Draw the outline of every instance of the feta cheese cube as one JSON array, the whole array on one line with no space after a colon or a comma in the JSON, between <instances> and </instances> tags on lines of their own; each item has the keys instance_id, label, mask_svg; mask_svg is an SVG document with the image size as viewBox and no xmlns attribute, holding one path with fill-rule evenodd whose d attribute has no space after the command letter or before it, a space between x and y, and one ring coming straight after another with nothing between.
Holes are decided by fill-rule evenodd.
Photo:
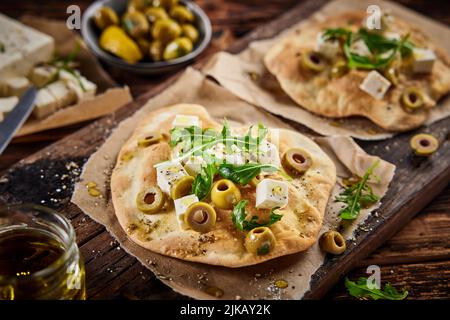
<instances>
[{"instance_id":1,"label":"feta cheese cube","mask_svg":"<svg viewBox=\"0 0 450 320\"><path fill-rule=\"evenodd\" d=\"M170 161L159 164L156 168L157 172L157 183L163 192L170 194L171 187L175 181L187 175L187 174L182 165L178 162L168 162Z\"/></svg>"},{"instance_id":2,"label":"feta cheese cube","mask_svg":"<svg viewBox=\"0 0 450 320\"><path fill-rule=\"evenodd\" d=\"M401 39L401 35L395 32L394 32L388 31L390 32L386 32L382 35L386 38L392 40L399 40Z\"/></svg>"},{"instance_id":3,"label":"feta cheese cube","mask_svg":"<svg viewBox=\"0 0 450 320\"><path fill-rule=\"evenodd\" d=\"M270 179L264 179L257 185L256 192L256 208L261 209L271 209L275 207L281 207L285 206L288 202L288 186L286 182Z\"/></svg>"},{"instance_id":4,"label":"feta cheese cube","mask_svg":"<svg viewBox=\"0 0 450 320\"><path fill-rule=\"evenodd\" d=\"M43 87L53 80L58 71L57 72L57 68L51 66L38 66L40 67L35 67L30 73L29 78L32 83L36 86L40 88Z\"/></svg>"},{"instance_id":5,"label":"feta cheese cube","mask_svg":"<svg viewBox=\"0 0 450 320\"><path fill-rule=\"evenodd\" d=\"M360 39L356 41L352 43L352 44L350 47L350 51L361 56L370 56L371 54L371 53L365 42L361 39Z\"/></svg>"},{"instance_id":6,"label":"feta cheese cube","mask_svg":"<svg viewBox=\"0 0 450 320\"><path fill-rule=\"evenodd\" d=\"M194 126L201 127L201 123L198 117L197 116L183 115L176 115L175 118L172 123L172 127L177 127L184 128Z\"/></svg>"},{"instance_id":7,"label":"feta cheese cube","mask_svg":"<svg viewBox=\"0 0 450 320\"><path fill-rule=\"evenodd\" d=\"M317 37L316 46L316 51L320 52L322 55L329 59L331 59L335 57L340 51L340 44L338 40L337 39L325 40L322 36L324 35L320 32Z\"/></svg>"},{"instance_id":8,"label":"feta cheese cube","mask_svg":"<svg viewBox=\"0 0 450 320\"><path fill-rule=\"evenodd\" d=\"M75 71L77 73L77 77L71 73L64 70L59 72L59 78L64 81L69 88L74 91L77 97L78 101L80 101L87 98L91 98L95 96L97 88L96 84L86 79L86 78L79 74L79 72Z\"/></svg>"},{"instance_id":9,"label":"feta cheese cube","mask_svg":"<svg viewBox=\"0 0 450 320\"><path fill-rule=\"evenodd\" d=\"M0 98L0 113L5 114L6 114L12 111L19 101L19 98L15 96L11 96L13 97Z\"/></svg>"},{"instance_id":10,"label":"feta cheese cube","mask_svg":"<svg viewBox=\"0 0 450 320\"><path fill-rule=\"evenodd\" d=\"M3 49L0 53L0 83L13 76L27 76L33 67L39 63L48 61L52 58L54 51L54 39L51 37L2 14L0 14L0 39Z\"/></svg>"},{"instance_id":11,"label":"feta cheese cube","mask_svg":"<svg viewBox=\"0 0 450 320\"><path fill-rule=\"evenodd\" d=\"M191 156L186 162L184 166L184 168L187 172L190 175L195 177L196 176L201 172L202 167L206 165L205 161L202 157L198 156Z\"/></svg>"},{"instance_id":12,"label":"feta cheese cube","mask_svg":"<svg viewBox=\"0 0 450 320\"><path fill-rule=\"evenodd\" d=\"M38 91L35 102L35 105L33 111L33 116L34 116L39 119L43 118L49 115L57 110L58 104L56 99L47 88L43 88Z\"/></svg>"},{"instance_id":13,"label":"feta cheese cube","mask_svg":"<svg viewBox=\"0 0 450 320\"><path fill-rule=\"evenodd\" d=\"M68 88L64 81L59 80L50 84L45 88L49 90L49 91L55 98L57 102L57 107L58 109L66 107L72 104L76 101L76 96L75 92Z\"/></svg>"},{"instance_id":14,"label":"feta cheese cube","mask_svg":"<svg viewBox=\"0 0 450 320\"><path fill-rule=\"evenodd\" d=\"M177 221L179 225L182 230L186 230L190 228L189 227L188 225L185 221L185 214L189 206L194 203L199 202L199 200L197 196L193 194L192 195L188 195L178 199L174 200L175 209L176 213Z\"/></svg>"},{"instance_id":15,"label":"feta cheese cube","mask_svg":"<svg viewBox=\"0 0 450 320\"><path fill-rule=\"evenodd\" d=\"M413 72L416 73L430 73L432 70L434 63L436 59L435 53L432 50L419 48L413 48Z\"/></svg>"},{"instance_id":16,"label":"feta cheese cube","mask_svg":"<svg viewBox=\"0 0 450 320\"><path fill-rule=\"evenodd\" d=\"M2 92L4 96L15 96L19 97L26 91L30 84L30 81L25 77L14 77L7 79L2 85Z\"/></svg>"},{"instance_id":17,"label":"feta cheese cube","mask_svg":"<svg viewBox=\"0 0 450 320\"><path fill-rule=\"evenodd\" d=\"M366 77L360 85L359 88L367 93L376 99L381 100L389 88L391 84L389 81L376 71L371 71Z\"/></svg>"},{"instance_id":18,"label":"feta cheese cube","mask_svg":"<svg viewBox=\"0 0 450 320\"><path fill-rule=\"evenodd\" d=\"M263 141L259 146L258 148L258 152L254 153L251 154L250 160L261 164L268 164L273 165L279 167L281 166L278 148L277 147L276 145L267 141Z\"/></svg>"}]
</instances>

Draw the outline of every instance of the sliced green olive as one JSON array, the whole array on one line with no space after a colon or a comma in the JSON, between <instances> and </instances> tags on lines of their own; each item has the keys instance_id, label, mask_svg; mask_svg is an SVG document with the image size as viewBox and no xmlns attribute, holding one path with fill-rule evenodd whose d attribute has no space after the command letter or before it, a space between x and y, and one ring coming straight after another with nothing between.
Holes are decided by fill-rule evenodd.
<instances>
[{"instance_id":1,"label":"sliced green olive","mask_svg":"<svg viewBox=\"0 0 450 320\"><path fill-rule=\"evenodd\" d=\"M185 221L189 226L193 230L201 233L205 233L210 231L215 225L216 221L216 213L213 207L207 203L203 202L196 202L189 206L185 214Z\"/></svg>"},{"instance_id":2,"label":"sliced green olive","mask_svg":"<svg viewBox=\"0 0 450 320\"><path fill-rule=\"evenodd\" d=\"M394 67L390 67L386 69L384 73L385 77L394 85L398 85L398 81L399 75L398 69Z\"/></svg>"},{"instance_id":3,"label":"sliced green olive","mask_svg":"<svg viewBox=\"0 0 450 320\"><path fill-rule=\"evenodd\" d=\"M307 171L312 165L312 161L310 156L305 150L298 148L291 148L284 154L283 159L283 164L291 171L299 173L303 173Z\"/></svg>"},{"instance_id":4,"label":"sliced green olive","mask_svg":"<svg viewBox=\"0 0 450 320\"><path fill-rule=\"evenodd\" d=\"M146 188L140 192L137 196L136 201L137 208L141 211L147 214L153 214L159 212L163 207L165 203L166 199L165 195L158 186L152 186L147 188Z\"/></svg>"},{"instance_id":5,"label":"sliced green olive","mask_svg":"<svg viewBox=\"0 0 450 320\"><path fill-rule=\"evenodd\" d=\"M241 197L241 193L239 189L231 180L225 179L221 179L214 184L211 191L211 199L214 205L219 208L229 210L233 208L236 203L240 201Z\"/></svg>"},{"instance_id":6,"label":"sliced green olive","mask_svg":"<svg viewBox=\"0 0 450 320\"><path fill-rule=\"evenodd\" d=\"M413 87L407 87L403 92L401 97L403 105L407 110L409 110L413 111L423 107L425 103L425 98L423 90Z\"/></svg>"},{"instance_id":7,"label":"sliced green olive","mask_svg":"<svg viewBox=\"0 0 450 320\"><path fill-rule=\"evenodd\" d=\"M166 60L170 60L178 58L183 56L191 52L193 48L193 45L190 39L185 37L181 37L174 40L169 43L166 47L163 53L163 59Z\"/></svg>"},{"instance_id":8,"label":"sliced green olive","mask_svg":"<svg viewBox=\"0 0 450 320\"><path fill-rule=\"evenodd\" d=\"M165 19L169 18L169 16L166 11L163 7L147 7L149 8L145 9L145 15L150 23L153 23L160 19Z\"/></svg>"},{"instance_id":9,"label":"sliced green olive","mask_svg":"<svg viewBox=\"0 0 450 320\"><path fill-rule=\"evenodd\" d=\"M167 10L168 10L173 7L177 5L179 1L177 0L154 0L154 4L155 6L159 6L163 7Z\"/></svg>"},{"instance_id":10,"label":"sliced green olive","mask_svg":"<svg viewBox=\"0 0 450 320\"><path fill-rule=\"evenodd\" d=\"M122 20L123 27L125 30L131 37L136 38L145 37L149 32L150 28L149 23L147 19L144 14L138 11L128 12L123 15Z\"/></svg>"},{"instance_id":11,"label":"sliced green olive","mask_svg":"<svg viewBox=\"0 0 450 320\"><path fill-rule=\"evenodd\" d=\"M248 252L258 255L265 255L271 252L275 246L276 240L274 235L272 231L267 227L258 227L253 229L246 235L245 242L245 246Z\"/></svg>"},{"instance_id":12,"label":"sliced green olive","mask_svg":"<svg viewBox=\"0 0 450 320\"><path fill-rule=\"evenodd\" d=\"M164 43L167 43L180 36L181 32L181 28L178 23L171 19L160 19L155 22L152 31L152 35L154 40L160 41Z\"/></svg>"},{"instance_id":13,"label":"sliced green olive","mask_svg":"<svg viewBox=\"0 0 450 320\"><path fill-rule=\"evenodd\" d=\"M119 19L116 13L112 8L105 6L103 6L97 10L94 16L94 21L97 27L102 30L109 26L114 25L118 25L119 23Z\"/></svg>"},{"instance_id":14,"label":"sliced green olive","mask_svg":"<svg viewBox=\"0 0 450 320\"><path fill-rule=\"evenodd\" d=\"M139 139L137 143L139 147L147 147L154 144L158 143L162 138L162 135L159 133L154 132L150 132L144 137Z\"/></svg>"},{"instance_id":15,"label":"sliced green olive","mask_svg":"<svg viewBox=\"0 0 450 320\"><path fill-rule=\"evenodd\" d=\"M337 60L333 65L330 71L331 78L338 78L344 75L348 70L347 63L345 60L339 59L341 60Z\"/></svg>"},{"instance_id":16,"label":"sliced green olive","mask_svg":"<svg viewBox=\"0 0 450 320\"><path fill-rule=\"evenodd\" d=\"M324 57L319 53L314 51L308 51L304 53L303 53L301 57L301 65L309 70L316 72L319 72L324 70L326 66L326 61Z\"/></svg>"},{"instance_id":17,"label":"sliced green olive","mask_svg":"<svg viewBox=\"0 0 450 320\"><path fill-rule=\"evenodd\" d=\"M197 29L191 24L183 24L181 25L182 31L182 36L189 38L192 42L192 43L196 43L197 42L199 37L199 33Z\"/></svg>"},{"instance_id":18,"label":"sliced green olive","mask_svg":"<svg viewBox=\"0 0 450 320\"><path fill-rule=\"evenodd\" d=\"M170 11L170 16L174 19L181 23L188 23L193 22L195 18L194 17L193 13L187 8L181 5L175 5Z\"/></svg>"},{"instance_id":19,"label":"sliced green olive","mask_svg":"<svg viewBox=\"0 0 450 320\"><path fill-rule=\"evenodd\" d=\"M164 48L162 42L160 41L155 40L150 43L149 51L149 55L152 59L154 61L161 61L162 59L163 50Z\"/></svg>"},{"instance_id":20,"label":"sliced green olive","mask_svg":"<svg viewBox=\"0 0 450 320\"><path fill-rule=\"evenodd\" d=\"M325 232L321 237L319 241L319 244L322 250L328 253L334 254L337 255L342 254L346 249L346 243L344 238L343 237L339 232L330 230L330 231Z\"/></svg>"},{"instance_id":21,"label":"sliced green olive","mask_svg":"<svg viewBox=\"0 0 450 320\"><path fill-rule=\"evenodd\" d=\"M422 134L417 134L412 137L410 141L410 146L416 155L423 156L428 156L434 153L439 147L439 143L437 139L433 136L429 134L421 133Z\"/></svg>"},{"instance_id":22,"label":"sliced green olive","mask_svg":"<svg viewBox=\"0 0 450 320\"><path fill-rule=\"evenodd\" d=\"M194 177L190 176L184 176L175 182L171 188L170 193L172 199L174 200L183 197L192 193L192 185L194 181Z\"/></svg>"}]
</instances>

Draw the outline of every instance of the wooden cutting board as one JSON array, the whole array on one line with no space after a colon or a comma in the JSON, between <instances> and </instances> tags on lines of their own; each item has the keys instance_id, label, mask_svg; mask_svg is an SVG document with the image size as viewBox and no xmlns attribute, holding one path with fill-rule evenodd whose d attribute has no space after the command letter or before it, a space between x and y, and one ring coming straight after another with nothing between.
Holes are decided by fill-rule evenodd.
<instances>
[{"instance_id":1,"label":"wooden cutting board","mask_svg":"<svg viewBox=\"0 0 450 320\"><path fill-rule=\"evenodd\" d=\"M69 202L74 182L77 178L85 161L102 143L116 125L135 111L150 98L167 88L179 74L176 74L114 114L101 119L60 141L14 165L0 179L0 201L5 203L20 202L30 202L43 204L57 209L70 218L77 232L77 239L88 268L88 288L91 287L90 296L95 296L95 283L104 283L109 280L114 288L120 288L124 281L136 281L135 291L145 290L150 293L152 289L161 285L156 279L151 280L152 286L141 285L139 267L135 260L119 249L105 229L88 218ZM409 138L417 132L406 133L389 140L378 142L358 142L365 150L397 165L396 174L389 191L376 215L369 219L366 228L359 233L355 242L351 244L345 255L327 260L313 277L311 291L304 297L308 299L320 298L351 268L395 233L441 191L450 181L450 117L432 125L426 131L435 135L441 143L440 151L428 159L420 159L412 156L409 146ZM277 19L255 30L232 45L228 51L236 53L242 50L253 40L271 37L293 24L302 20L321 7L327 1L321 0L309 0L294 8ZM167 294L157 296L153 298L174 298L178 296L167 290ZM300 125L287 121L291 125L303 132L310 132ZM196 65L200 66L205 60L204 56Z\"/></svg>"}]
</instances>

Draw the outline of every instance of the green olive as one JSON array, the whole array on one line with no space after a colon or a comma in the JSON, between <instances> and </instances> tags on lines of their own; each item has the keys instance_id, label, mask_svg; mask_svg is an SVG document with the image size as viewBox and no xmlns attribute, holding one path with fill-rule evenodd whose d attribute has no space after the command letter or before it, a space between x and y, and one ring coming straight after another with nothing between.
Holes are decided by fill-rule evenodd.
<instances>
[{"instance_id":1,"label":"green olive","mask_svg":"<svg viewBox=\"0 0 450 320\"><path fill-rule=\"evenodd\" d=\"M422 134L417 134L412 137L410 141L410 146L416 155L421 156L428 156L434 153L439 147L439 143L437 139L433 136L429 134L421 133Z\"/></svg>"},{"instance_id":2,"label":"green olive","mask_svg":"<svg viewBox=\"0 0 450 320\"><path fill-rule=\"evenodd\" d=\"M150 23L153 23L160 19L168 19L169 17L167 13L164 8L160 7L149 7L145 10L145 14L147 18Z\"/></svg>"},{"instance_id":3,"label":"green olive","mask_svg":"<svg viewBox=\"0 0 450 320\"><path fill-rule=\"evenodd\" d=\"M241 197L241 193L239 189L231 180L225 179L221 179L214 184L211 191L211 200L215 206L221 209L225 209L229 210L233 208L236 203L240 201Z\"/></svg>"},{"instance_id":4,"label":"green olive","mask_svg":"<svg viewBox=\"0 0 450 320\"><path fill-rule=\"evenodd\" d=\"M153 61L161 61L162 59L163 49L164 49L163 45L161 41L152 41L150 44L149 52L149 56L151 57Z\"/></svg>"},{"instance_id":5,"label":"green olive","mask_svg":"<svg viewBox=\"0 0 450 320\"><path fill-rule=\"evenodd\" d=\"M137 143L139 147L147 147L154 144L158 143L162 138L162 135L159 133L154 132L150 132L145 136L144 137L139 139Z\"/></svg>"},{"instance_id":6,"label":"green olive","mask_svg":"<svg viewBox=\"0 0 450 320\"><path fill-rule=\"evenodd\" d=\"M183 24L182 26L181 24L182 32L182 36L189 38L192 42L192 43L196 43L198 41L199 37L199 33L198 31L193 25L189 24Z\"/></svg>"},{"instance_id":7,"label":"green olive","mask_svg":"<svg viewBox=\"0 0 450 320\"><path fill-rule=\"evenodd\" d=\"M298 148L291 148L284 154L283 159L283 163L286 167L292 171L299 173L303 173L307 171L312 165L312 161L310 156L305 150Z\"/></svg>"},{"instance_id":8,"label":"green olive","mask_svg":"<svg viewBox=\"0 0 450 320\"><path fill-rule=\"evenodd\" d=\"M205 233L210 231L215 225L216 221L216 213L213 207L207 203L203 202L197 202L190 205L187 210L185 214L185 221L189 226L193 230L201 233Z\"/></svg>"},{"instance_id":9,"label":"green olive","mask_svg":"<svg viewBox=\"0 0 450 320\"><path fill-rule=\"evenodd\" d=\"M168 19L162 19L156 21L152 29L152 35L154 40L158 40L164 43L167 43L180 36L181 32L181 28L178 23L177 24L174 20Z\"/></svg>"},{"instance_id":10,"label":"green olive","mask_svg":"<svg viewBox=\"0 0 450 320\"><path fill-rule=\"evenodd\" d=\"M147 214L153 214L159 212L163 207L165 203L166 199L165 195L158 186L150 186L141 191L137 196L136 201L137 208L141 211Z\"/></svg>"},{"instance_id":11,"label":"green olive","mask_svg":"<svg viewBox=\"0 0 450 320\"><path fill-rule=\"evenodd\" d=\"M149 32L150 28L149 23L144 14L138 11L133 12L128 12L123 15L122 20L123 27L125 30L131 37L136 38L145 37Z\"/></svg>"},{"instance_id":12,"label":"green olive","mask_svg":"<svg viewBox=\"0 0 450 320\"><path fill-rule=\"evenodd\" d=\"M170 60L178 58L183 56L191 52L193 48L193 45L190 39L185 37L180 37L170 42L166 47L163 53L163 59L166 60Z\"/></svg>"},{"instance_id":13,"label":"green olive","mask_svg":"<svg viewBox=\"0 0 450 320\"><path fill-rule=\"evenodd\" d=\"M140 11L142 12L150 3L150 1L148 0L130 0L128 3L127 12L133 12Z\"/></svg>"},{"instance_id":14,"label":"green olive","mask_svg":"<svg viewBox=\"0 0 450 320\"><path fill-rule=\"evenodd\" d=\"M258 187L257 186L261 181L263 178L262 176L258 175L256 176L250 180L250 185L254 187Z\"/></svg>"},{"instance_id":15,"label":"green olive","mask_svg":"<svg viewBox=\"0 0 450 320\"><path fill-rule=\"evenodd\" d=\"M321 237L319 241L319 244L322 250L328 253L334 254L337 255L342 254L346 249L346 243L344 238L343 237L339 232L330 230L330 231L325 232Z\"/></svg>"},{"instance_id":16,"label":"green olive","mask_svg":"<svg viewBox=\"0 0 450 320\"><path fill-rule=\"evenodd\" d=\"M102 30L109 26L114 25L118 25L119 23L119 19L116 13L112 8L105 6L99 8L96 12L94 16L94 21L98 28Z\"/></svg>"},{"instance_id":17,"label":"green olive","mask_svg":"<svg viewBox=\"0 0 450 320\"><path fill-rule=\"evenodd\" d=\"M398 85L398 81L399 75L398 69L394 67L390 67L384 71L384 74L387 79L394 85Z\"/></svg>"},{"instance_id":18,"label":"green olive","mask_svg":"<svg viewBox=\"0 0 450 320\"><path fill-rule=\"evenodd\" d=\"M338 59L333 65L330 71L331 78L338 78L344 75L348 70L347 63L345 60L341 59Z\"/></svg>"},{"instance_id":19,"label":"green olive","mask_svg":"<svg viewBox=\"0 0 450 320\"><path fill-rule=\"evenodd\" d=\"M423 107L425 103L425 96L423 90L413 87L407 87L403 92L401 97L403 105L406 109L410 111L414 111L418 109Z\"/></svg>"},{"instance_id":20,"label":"green olive","mask_svg":"<svg viewBox=\"0 0 450 320\"><path fill-rule=\"evenodd\" d=\"M194 181L194 177L190 176L183 176L183 177L176 181L172 186L170 192L171 198L174 200L188 195L192 193L192 185Z\"/></svg>"},{"instance_id":21,"label":"green olive","mask_svg":"<svg viewBox=\"0 0 450 320\"><path fill-rule=\"evenodd\" d=\"M316 72L319 72L324 70L326 66L326 61L324 57L319 53L314 51L307 51L302 54L301 59L301 65L309 70Z\"/></svg>"},{"instance_id":22,"label":"green olive","mask_svg":"<svg viewBox=\"0 0 450 320\"><path fill-rule=\"evenodd\" d=\"M137 40L136 38L136 43L137 43L140 49L143 54L144 55L148 55L150 48L150 43L147 39L143 38L138 38Z\"/></svg>"},{"instance_id":23,"label":"green olive","mask_svg":"<svg viewBox=\"0 0 450 320\"><path fill-rule=\"evenodd\" d=\"M267 227L258 227L253 229L246 235L245 242L245 246L248 252L258 255L265 255L271 252L274 247L276 242L275 237L272 231Z\"/></svg>"},{"instance_id":24,"label":"green olive","mask_svg":"<svg viewBox=\"0 0 450 320\"><path fill-rule=\"evenodd\" d=\"M173 7L177 5L179 1L177 0L153 0L153 4L156 6L160 6L166 8L164 9L168 10Z\"/></svg>"},{"instance_id":25,"label":"green olive","mask_svg":"<svg viewBox=\"0 0 450 320\"><path fill-rule=\"evenodd\" d=\"M181 23L188 23L193 22L195 18L193 14L189 9L184 6L180 5L175 5L170 11L170 16L177 21Z\"/></svg>"}]
</instances>

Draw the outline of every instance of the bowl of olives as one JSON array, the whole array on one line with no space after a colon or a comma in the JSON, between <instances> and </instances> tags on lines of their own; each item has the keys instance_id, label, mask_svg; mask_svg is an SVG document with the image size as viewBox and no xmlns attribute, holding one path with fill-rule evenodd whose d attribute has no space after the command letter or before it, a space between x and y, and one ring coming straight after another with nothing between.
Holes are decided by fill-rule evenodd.
<instances>
[{"instance_id":1,"label":"bowl of olives","mask_svg":"<svg viewBox=\"0 0 450 320\"><path fill-rule=\"evenodd\" d=\"M174 71L188 64L200 54L208 45L211 39L212 29L210 21L204 11L192 1L184 0L98 0L88 7L83 16L81 31L85 42L98 58L114 67L141 74L160 74Z\"/></svg>"}]
</instances>

